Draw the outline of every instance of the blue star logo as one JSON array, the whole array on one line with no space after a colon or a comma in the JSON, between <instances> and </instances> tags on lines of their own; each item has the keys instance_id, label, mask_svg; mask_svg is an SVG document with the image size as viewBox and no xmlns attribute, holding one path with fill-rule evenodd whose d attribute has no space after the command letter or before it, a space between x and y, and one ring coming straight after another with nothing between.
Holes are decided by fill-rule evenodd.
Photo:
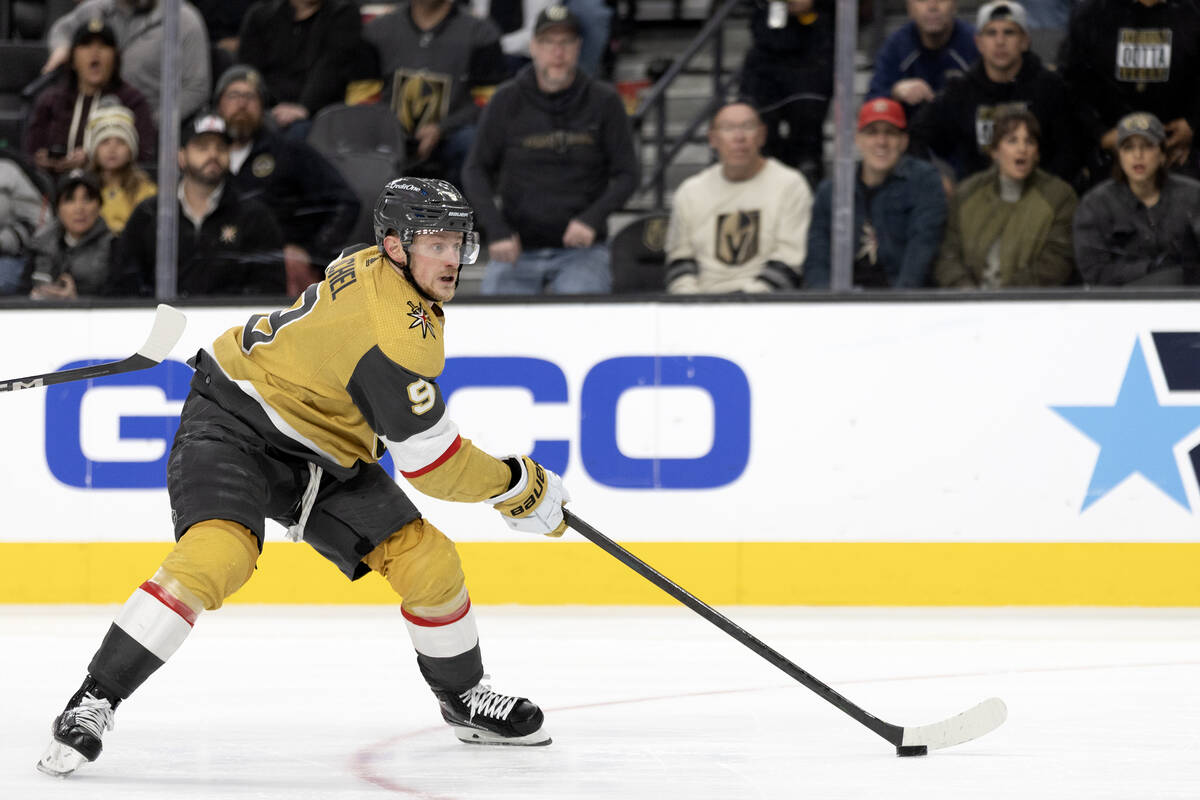
<instances>
[{"instance_id":1,"label":"blue star logo","mask_svg":"<svg viewBox=\"0 0 1200 800\"><path fill-rule=\"evenodd\" d=\"M1109 406L1050 406L1054 411L1101 447L1081 511L1085 510L1135 473L1139 473L1189 512L1190 507L1173 448L1200 426L1200 406L1165 406L1160 403L1139 340L1133 349L1115 405Z\"/></svg>"}]
</instances>

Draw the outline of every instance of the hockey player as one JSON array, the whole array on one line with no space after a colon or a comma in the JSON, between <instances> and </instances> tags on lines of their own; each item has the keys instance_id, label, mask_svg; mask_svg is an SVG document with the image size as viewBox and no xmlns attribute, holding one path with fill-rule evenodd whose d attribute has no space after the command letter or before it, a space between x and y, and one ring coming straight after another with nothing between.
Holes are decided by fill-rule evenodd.
<instances>
[{"instance_id":1,"label":"hockey player","mask_svg":"<svg viewBox=\"0 0 1200 800\"><path fill-rule=\"evenodd\" d=\"M251 577L263 544L264 517L289 525L288 538L305 541L353 580L376 570L403 599L401 610L423 674L459 740L473 744L549 745L540 708L529 700L497 693L486 685L475 621L454 543L427 521L376 460L389 450L399 471L421 492L447 500L491 503L515 530L558 536L565 530L561 505L569 498L559 477L526 457L496 459L463 438L448 415L436 378L444 367L442 304L454 296L462 263L473 263L478 251L472 210L457 189L444 181L405 177L391 181L378 198L374 213L375 245L344 254L290 308L251 316L245 325L230 329L190 362L196 370L168 462L168 488L177 543L155 574L138 588L122 608L89 665L87 678L52 725L52 739L37 768L62 777L100 756L103 731L112 728L114 710L178 649L202 610L215 610Z\"/></svg>"}]
</instances>

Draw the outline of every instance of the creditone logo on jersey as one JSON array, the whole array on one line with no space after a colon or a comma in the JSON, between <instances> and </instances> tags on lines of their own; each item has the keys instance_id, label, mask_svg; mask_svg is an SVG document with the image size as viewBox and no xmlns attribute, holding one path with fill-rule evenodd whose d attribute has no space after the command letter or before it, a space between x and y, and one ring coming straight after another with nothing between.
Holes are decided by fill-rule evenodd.
<instances>
[{"instance_id":1,"label":"creditone logo on jersey","mask_svg":"<svg viewBox=\"0 0 1200 800\"><path fill-rule=\"evenodd\" d=\"M715 256L718 261L729 266L739 266L758 256L761 232L760 213L757 209L717 215L715 232L716 237L715 248Z\"/></svg>"},{"instance_id":2,"label":"creditone logo on jersey","mask_svg":"<svg viewBox=\"0 0 1200 800\"><path fill-rule=\"evenodd\" d=\"M1139 29L1121 28L1118 32L1116 48L1115 73L1116 79L1123 82L1142 83L1161 83L1169 81L1172 51L1172 30L1168 28L1156 29Z\"/></svg>"},{"instance_id":3,"label":"creditone logo on jersey","mask_svg":"<svg viewBox=\"0 0 1200 800\"><path fill-rule=\"evenodd\" d=\"M455 393L476 390L512 389L528 393L533 405L527 419L507 421L526 424L531 434L531 458L561 475L568 474L572 448L578 448L578 462L594 482L612 488L639 490L690 490L718 488L736 481L747 470L750 454L751 414L750 384L744 371L735 363L716 356L614 356L593 365L580 384L570 388L565 371L551 360L524 357L449 357L437 384L447 404ZM50 473L64 485L86 489L163 489L166 484L166 462L193 373L183 362L167 360L152 369L49 387L46 392L45 453ZM627 392L681 389L703 392L712 412L692 418L693 435L711 440L707 452L679 457L622 451L621 423L639 412L621 409ZM577 400L577 429L573 438L540 438L544 414ZM408 399L421 409L435 394L431 383L418 381L408 387ZM63 365L62 369L107 362L112 358ZM472 428L490 423L460 419ZM394 475L389 455L380 463Z\"/></svg>"},{"instance_id":4,"label":"creditone logo on jersey","mask_svg":"<svg viewBox=\"0 0 1200 800\"><path fill-rule=\"evenodd\" d=\"M395 71L393 77L392 107L406 132L411 136L422 124L438 124L448 115L452 76L427 71L402 68Z\"/></svg>"},{"instance_id":5,"label":"creditone logo on jersey","mask_svg":"<svg viewBox=\"0 0 1200 800\"><path fill-rule=\"evenodd\" d=\"M1200 332L1157 332L1150 334L1155 344L1151 357L1156 356L1165 380L1165 395L1160 396L1140 340L1135 342L1114 402L1110 405L1056 405L1049 408L1101 447L1082 503L1081 512L1120 487L1132 475L1139 474L1185 509L1191 510L1186 483L1195 489L1200 483L1200 404L1190 395L1172 397L1175 392L1200 392ZM1187 456L1191 468L1181 468L1175 452L1178 446L1185 443L1191 446Z\"/></svg>"},{"instance_id":6,"label":"creditone logo on jersey","mask_svg":"<svg viewBox=\"0 0 1200 800\"><path fill-rule=\"evenodd\" d=\"M412 318L413 322L409 325L409 329L420 327L420 331L423 339L429 337L436 338L433 329L433 323L428 311L421 305L410 300L407 303L410 309L409 313L405 316Z\"/></svg>"}]
</instances>

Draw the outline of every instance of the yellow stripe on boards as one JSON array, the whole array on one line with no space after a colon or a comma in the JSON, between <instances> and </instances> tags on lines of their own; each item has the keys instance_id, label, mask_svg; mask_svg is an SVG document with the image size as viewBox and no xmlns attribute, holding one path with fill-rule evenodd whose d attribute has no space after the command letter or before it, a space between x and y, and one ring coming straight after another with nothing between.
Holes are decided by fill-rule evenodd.
<instances>
[{"instance_id":1,"label":"yellow stripe on boards","mask_svg":"<svg viewBox=\"0 0 1200 800\"><path fill-rule=\"evenodd\" d=\"M1200 606L1199 543L630 543L629 549L682 587L712 605L852 605L965 606L1026 605ZM472 599L477 603L640 605L675 603L673 599L589 542L533 542L459 543ZM170 543L0 543L0 603L119 603L155 571L170 547ZM270 541L253 578L228 602L315 604L373 604L397 602L387 583L372 574L352 583L307 546Z\"/></svg>"}]
</instances>

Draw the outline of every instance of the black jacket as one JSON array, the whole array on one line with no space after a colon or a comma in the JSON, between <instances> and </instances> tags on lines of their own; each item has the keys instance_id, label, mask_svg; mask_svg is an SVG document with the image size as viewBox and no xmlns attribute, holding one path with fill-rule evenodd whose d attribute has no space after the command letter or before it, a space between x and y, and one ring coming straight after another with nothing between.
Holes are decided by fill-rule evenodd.
<instances>
[{"instance_id":1,"label":"black jacket","mask_svg":"<svg viewBox=\"0 0 1200 800\"><path fill-rule=\"evenodd\" d=\"M531 64L498 89L482 114L474 145L463 171L464 188L489 239L493 241L519 233L524 248L562 248L562 237L569 221L574 217L597 230L597 242L605 239L607 216L622 206L636 188L639 170L624 104L613 87L594 81L580 71L571 87L549 95L539 91ZM503 201L503 214L497 207L494 197L497 193Z\"/></svg>"},{"instance_id":2,"label":"black jacket","mask_svg":"<svg viewBox=\"0 0 1200 800\"><path fill-rule=\"evenodd\" d=\"M1168 173L1158 202L1148 209L1130 190L1126 183L1111 179L1104 181L1083 196L1076 211L1073 230L1075 255L1079 271L1088 285L1119 286L1141 281L1164 283L1200 284L1200 182L1183 176ZM1156 274L1167 276L1180 273L1180 278L1147 278Z\"/></svg>"},{"instance_id":3,"label":"black jacket","mask_svg":"<svg viewBox=\"0 0 1200 800\"><path fill-rule=\"evenodd\" d=\"M253 140L250 153L236 175L231 175L229 181L241 197L259 201L273 212L286 243L302 246L320 267L338 256L356 222L360 207L358 197L332 164L307 143L288 139L263 127Z\"/></svg>"},{"instance_id":4,"label":"black jacket","mask_svg":"<svg viewBox=\"0 0 1200 800\"><path fill-rule=\"evenodd\" d=\"M255 200L240 200L227 184L217 205L198 230L179 207L177 292L180 297L211 295L283 295L287 290L281 249L284 242L270 210ZM118 242L114 266L115 279L114 294L152 296L155 291L157 196L142 202L134 209Z\"/></svg>"},{"instance_id":5,"label":"black jacket","mask_svg":"<svg viewBox=\"0 0 1200 800\"><path fill-rule=\"evenodd\" d=\"M828 98L832 92L834 51L834 16L832 3L821 0L815 5L816 13L802 22L794 15L788 14L785 27L777 29L769 28L767 4L757 3L750 22L752 45L746 54L743 70L743 91L759 100L771 97L774 102L784 98L784 91L809 93Z\"/></svg>"},{"instance_id":6,"label":"black jacket","mask_svg":"<svg viewBox=\"0 0 1200 800\"><path fill-rule=\"evenodd\" d=\"M345 0L325 0L314 15L303 21L296 21L290 0L261 0L247 11L240 30L238 62L253 66L261 72L269 90L271 103L290 102L302 104L313 115L324 106L343 100L347 83L354 75L352 70L360 66L366 46L361 37L362 26L358 4Z\"/></svg>"},{"instance_id":7,"label":"black jacket","mask_svg":"<svg viewBox=\"0 0 1200 800\"><path fill-rule=\"evenodd\" d=\"M965 75L952 77L934 100L921 106L911 125L909 153L921 157L938 156L951 164L958 180L990 167L993 162L985 149L989 143L994 119L1009 108L1025 108L1037 118L1042 131L1039 144L1040 164L1045 170L1070 182L1080 166L1072 104L1065 82L1057 74L1046 69L1036 54L1026 51L1020 71L1011 83L997 83L988 78L982 62L978 60Z\"/></svg>"},{"instance_id":8,"label":"black jacket","mask_svg":"<svg viewBox=\"0 0 1200 800\"><path fill-rule=\"evenodd\" d=\"M1059 69L1079 107L1081 125L1092 146L1127 113L1149 110L1165 122L1186 117L1193 130L1200 130L1200 5L1194 0L1170 0L1148 7L1132 0L1086 0L1072 12L1069 29L1058 58ZM1167 48L1169 44L1170 60L1164 59ZM1119 46L1123 63L1117 63Z\"/></svg>"}]
</instances>

